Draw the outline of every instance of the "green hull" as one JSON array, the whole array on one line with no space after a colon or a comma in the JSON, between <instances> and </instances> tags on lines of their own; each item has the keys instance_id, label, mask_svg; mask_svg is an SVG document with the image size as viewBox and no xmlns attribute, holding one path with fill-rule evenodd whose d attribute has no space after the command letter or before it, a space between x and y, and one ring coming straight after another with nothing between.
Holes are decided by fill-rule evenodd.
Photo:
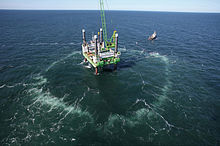
<instances>
[{"instance_id":1,"label":"green hull","mask_svg":"<svg viewBox=\"0 0 220 146\"><path fill-rule=\"evenodd\" d=\"M120 58L111 57L107 58L104 58L100 61L96 63L91 60L89 56L85 53L83 53L83 55L89 62L89 63L93 65L93 67L96 67L94 68L98 67L102 67L106 65L114 64L118 64L116 63L120 62Z\"/></svg>"}]
</instances>

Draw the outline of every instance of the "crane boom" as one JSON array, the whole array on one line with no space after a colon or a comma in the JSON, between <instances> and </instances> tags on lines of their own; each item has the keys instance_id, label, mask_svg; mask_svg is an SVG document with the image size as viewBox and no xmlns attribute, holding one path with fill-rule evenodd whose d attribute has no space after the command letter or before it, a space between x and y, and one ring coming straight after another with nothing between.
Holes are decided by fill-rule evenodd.
<instances>
[{"instance_id":1,"label":"crane boom","mask_svg":"<svg viewBox=\"0 0 220 146\"><path fill-rule=\"evenodd\" d=\"M104 7L104 3L103 1L105 0L99 0L100 2L101 18L102 24L103 34L104 42L105 42L104 44L108 51L109 48L114 48L115 46L115 35L117 31L114 31L112 36L109 40L108 38L107 31L106 23L105 12Z\"/></svg>"},{"instance_id":2,"label":"crane boom","mask_svg":"<svg viewBox=\"0 0 220 146\"><path fill-rule=\"evenodd\" d=\"M106 22L104 8L104 4L103 0L99 0L100 2L100 8L101 12L100 10L101 14L102 27L103 31L103 37L106 44L107 44L107 35Z\"/></svg>"}]
</instances>

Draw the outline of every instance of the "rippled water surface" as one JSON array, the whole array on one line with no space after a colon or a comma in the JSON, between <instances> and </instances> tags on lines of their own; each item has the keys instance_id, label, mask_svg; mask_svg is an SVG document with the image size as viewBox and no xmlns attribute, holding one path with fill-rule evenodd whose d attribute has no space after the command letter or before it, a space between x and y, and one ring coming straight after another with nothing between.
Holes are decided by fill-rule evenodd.
<instances>
[{"instance_id":1,"label":"rippled water surface","mask_svg":"<svg viewBox=\"0 0 220 146\"><path fill-rule=\"evenodd\" d=\"M119 46L122 54L120 62L116 71L105 69L97 76L94 75L94 69L84 63L81 51L82 38L81 33L82 28L86 29L87 40L99 30L100 25L99 11L0 11L0 141L4 145L130 145L220 145L220 34L220 14L169 13L149 12L135 12L111 11L106 13L109 33L115 29L119 32ZM159 37L154 41L147 41L148 37L155 29Z\"/></svg>"}]
</instances>

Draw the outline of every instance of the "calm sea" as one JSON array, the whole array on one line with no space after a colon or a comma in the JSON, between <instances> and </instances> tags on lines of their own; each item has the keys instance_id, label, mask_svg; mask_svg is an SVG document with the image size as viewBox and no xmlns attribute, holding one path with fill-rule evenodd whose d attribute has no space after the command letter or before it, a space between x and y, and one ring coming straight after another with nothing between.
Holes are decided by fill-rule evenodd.
<instances>
[{"instance_id":1,"label":"calm sea","mask_svg":"<svg viewBox=\"0 0 220 146\"><path fill-rule=\"evenodd\" d=\"M94 69L87 64L83 63L81 48L82 39L81 30L86 28L86 36L88 41L98 31L101 25L99 11L16 11L0 10L0 135L1 145L114 145L220 145L220 14L188 13L146 12L112 11L106 12L108 33L110 38L113 30L117 30L119 35L119 47L122 54L120 62L116 71L105 69L97 76L94 75ZM154 41L147 41L148 36L152 34L155 29L159 37Z\"/></svg>"}]
</instances>

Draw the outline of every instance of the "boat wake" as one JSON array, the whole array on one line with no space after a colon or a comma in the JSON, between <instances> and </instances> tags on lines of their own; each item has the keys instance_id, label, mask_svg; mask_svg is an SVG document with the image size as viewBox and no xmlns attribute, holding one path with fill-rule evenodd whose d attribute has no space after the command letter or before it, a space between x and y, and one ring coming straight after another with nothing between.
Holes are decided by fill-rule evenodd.
<instances>
[{"instance_id":1,"label":"boat wake","mask_svg":"<svg viewBox=\"0 0 220 146\"><path fill-rule=\"evenodd\" d=\"M169 79L169 60L167 57L156 52L151 52L147 58L151 57L160 59L164 64L165 66L165 72L164 70L165 76L165 80L166 84L159 90L162 90L162 95L156 94L153 96L156 98L155 102L151 103L148 103L144 100L146 99L141 99L137 98L136 102L128 109L130 109L134 106L138 104L143 103L145 107L146 108L141 108L133 112L132 116L130 118L128 117L117 115L110 115L109 120L109 126L116 122L116 121L121 120L123 124L122 125L126 123L129 124L126 126L135 127L135 125L139 125L145 123L146 126L152 130L154 134L156 134L160 131L167 130L168 133L172 128L181 129L181 128L175 126L169 123L158 111L164 111L164 109L160 108L168 99L168 101L170 100L167 94L168 94L172 85ZM165 123L165 127L168 127L166 128L160 126L159 128L156 124L156 127L152 126L154 125L152 119L156 119L154 118L159 118L156 120L161 120ZM142 84L142 90L144 90L144 85L145 87L146 83L141 74L140 72L140 75L143 86ZM152 125L150 124L151 122L152 124Z\"/></svg>"},{"instance_id":2,"label":"boat wake","mask_svg":"<svg viewBox=\"0 0 220 146\"><path fill-rule=\"evenodd\" d=\"M170 73L169 68L169 58L168 60L167 56L163 55L160 55L160 54L156 52L153 52L148 54L152 57L153 57L161 59L164 62L165 66L165 72L164 72L166 77L165 80L166 80L166 84L163 86L162 91L162 95L159 96L157 100L158 100L157 105L161 105L165 100L170 100L168 101L172 100L170 98L169 99L167 95L171 88L172 88L172 84L170 80L169 71Z\"/></svg>"},{"instance_id":3,"label":"boat wake","mask_svg":"<svg viewBox=\"0 0 220 146\"><path fill-rule=\"evenodd\" d=\"M86 97L86 92L92 92L92 90L88 87L81 97L74 97L74 101L70 103L66 102L70 95L66 94L62 97L58 97L52 94L47 87L49 83L48 79L42 74L45 73L61 62L81 52L75 51L61 59L54 62L47 68L43 71L32 78L33 82L32 84L26 84L27 88L27 96L29 100L29 104L24 106L29 115L25 115L27 120L18 121L18 123L14 126L15 131L4 140L12 144L12 142L19 144L19 140L13 136L17 129L26 130L27 136L20 140L20 141L25 140L27 143L31 141L32 138L43 137L47 137L49 143L53 143L53 141L57 141L57 137L58 136L53 137L53 133L65 133L66 131L70 131L74 134L70 136L62 136L58 137L61 141L68 141L70 142L78 140L78 135L86 130L91 129L88 131L97 132L100 134L108 137L108 135L117 136L121 134L124 135L130 131L135 130L142 130L147 131L147 135L142 139L153 139L153 137L163 131L167 133L173 129L181 130L182 129L169 122L159 111L165 111L160 107L168 98L167 94L171 87L171 83L168 76L169 74L169 59L165 56L163 56L158 53L154 52L150 53L148 57L160 58L165 65L166 84L162 89L162 95L157 95L157 100L152 103L147 103L146 99L137 98L135 102L130 108L141 104L145 106L133 111L129 110L124 115L118 114L110 114L107 120L102 123L96 123L96 121L92 114L86 109L84 111L81 104ZM145 82L143 78L140 73L142 80L143 87L145 86ZM5 84L0 86L0 88L8 87ZM13 120L18 120L15 113ZM157 121L164 124L158 125ZM49 124L45 124L45 122L49 122ZM83 62L79 64L85 64Z\"/></svg>"},{"instance_id":4,"label":"boat wake","mask_svg":"<svg viewBox=\"0 0 220 146\"><path fill-rule=\"evenodd\" d=\"M169 61L168 57L164 55L160 55L160 54L156 52L152 52L146 57L149 58L156 58L160 59L162 63L164 63L165 68L164 72L165 76L165 82L166 84L161 88L159 89L162 91L161 95L157 94L153 95L156 99L155 101L151 103L147 103L146 99L137 98L135 102L130 107L126 115L114 114L109 115L108 119L103 126L104 128L104 133L112 135L116 132L115 131L119 132L119 131L126 135L127 130L137 129L138 127L142 127L140 131L144 129L145 131L149 131L148 136L142 139L153 139L153 137L161 132L169 133L172 129L179 130L184 130L183 128L179 127L176 126L168 121L162 114L165 110L161 107L166 101L170 101L171 100L168 96L168 94L172 87L172 84L169 78ZM143 88L146 84L141 74L140 75L143 84L141 88L142 88L143 91L145 89ZM132 111L133 107L134 107L139 105L144 105L144 107L142 106L137 110ZM161 121L159 125L156 121Z\"/></svg>"},{"instance_id":5,"label":"boat wake","mask_svg":"<svg viewBox=\"0 0 220 146\"><path fill-rule=\"evenodd\" d=\"M126 52L127 50L125 46L123 47L125 48L119 48L117 49L121 52Z\"/></svg>"},{"instance_id":6,"label":"boat wake","mask_svg":"<svg viewBox=\"0 0 220 146\"><path fill-rule=\"evenodd\" d=\"M94 122L92 115L86 110L82 110L80 103L83 101L85 94L82 95L82 97L75 98L74 103L65 102L65 100L70 95L66 94L61 98L53 95L50 91L46 86L49 82L47 78L42 75L43 73L47 72L57 64L66 59L75 55L81 52L75 51L60 60L54 62L46 69L32 78L32 83L26 84L27 88L24 92L27 94L20 105L22 109L25 108L24 113L18 113L22 118L18 118L17 119L18 115L17 111L12 118L8 119L8 122L12 121L17 124L12 124L11 127L15 130L9 135L1 141L10 144L14 144L19 145L23 140L27 143L31 142L32 138L36 139L39 137L47 137L49 143L53 143L57 140L57 136L53 137L54 133L65 131L67 126L69 130L75 133L75 135ZM70 136L62 136L58 137L58 139L72 141L74 141L78 139L72 135ZM16 137L16 133L21 130L28 135L23 137ZM4 84L0 86L0 88L11 87ZM50 122L44 126L45 123ZM15 84L20 85L21 83Z\"/></svg>"},{"instance_id":7,"label":"boat wake","mask_svg":"<svg viewBox=\"0 0 220 146\"><path fill-rule=\"evenodd\" d=\"M32 84L33 86L28 91L29 94L34 97L34 101L29 107L29 108L34 105L38 103L39 103L42 105L47 105L51 106L50 110L48 111L52 111L54 107L55 109L60 108L64 109L63 110L63 111L67 111L68 114L72 113L73 114L78 114L82 116L89 116L91 120L92 119L88 112L84 111L81 110L79 106L78 108L78 104L73 105L69 105L69 106L64 103L64 99L66 96L66 95L62 98L60 99L55 96L54 96L47 90L48 91L43 90L44 85L45 85L48 83L47 78L40 74L37 75L37 76L33 78L36 82ZM81 53L80 51L74 51L74 52L59 60L52 63L44 72L47 72L53 67L57 64L65 60L74 55ZM77 103L79 103L78 101ZM66 114L65 116L67 116Z\"/></svg>"},{"instance_id":8,"label":"boat wake","mask_svg":"<svg viewBox=\"0 0 220 146\"><path fill-rule=\"evenodd\" d=\"M2 88L13 88L17 86L24 86L25 87L29 85L25 83L16 83L12 85L8 85L4 84L0 86L0 90Z\"/></svg>"},{"instance_id":9,"label":"boat wake","mask_svg":"<svg viewBox=\"0 0 220 146\"><path fill-rule=\"evenodd\" d=\"M82 111L80 107L79 108L79 104L83 99L83 97L79 99L76 99L75 103L73 105L69 105L64 102L65 98L69 96L67 94L65 95L61 98L59 98L51 94L49 90L44 91L43 86L48 83L47 79L40 75L35 78L36 82L37 81L33 86L32 88L28 90L28 94L33 97L34 97L33 100L34 102L28 106L28 110L33 106L40 106L39 108L41 108L41 106L48 106L46 105L50 106L50 109L46 112L52 112L53 110L62 109L62 113L65 112L67 113L65 115L62 119L61 117L62 121L68 114L76 114L79 116L87 116L92 122L92 118L90 114L86 111ZM40 103L40 105L37 104Z\"/></svg>"},{"instance_id":10,"label":"boat wake","mask_svg":"<svg viewBox=\"0 0 220 146\"><path fill-rule=\"evenodd\" d=\"M75 51L65 57L52 63L45 71L46 72L47 72L57 64L65 60L70 57L71 57L76 54L81 54L81 51Z\"/></svg>"}]
</instances>

